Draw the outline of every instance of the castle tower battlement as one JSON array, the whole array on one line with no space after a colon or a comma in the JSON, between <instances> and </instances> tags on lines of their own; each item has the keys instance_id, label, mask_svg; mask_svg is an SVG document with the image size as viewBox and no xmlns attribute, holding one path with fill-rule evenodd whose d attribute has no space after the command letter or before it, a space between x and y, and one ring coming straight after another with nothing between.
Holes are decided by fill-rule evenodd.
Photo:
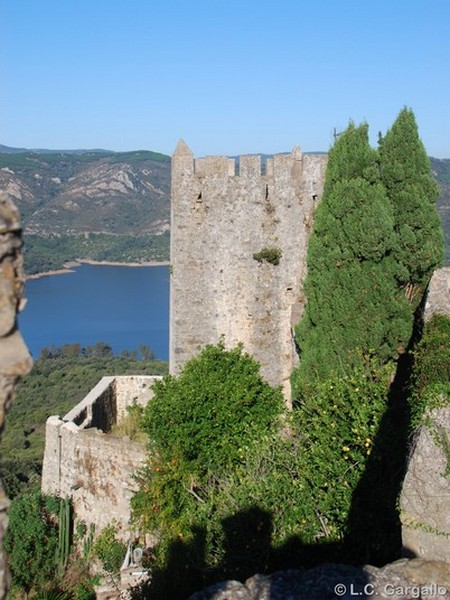
<instances>
[{"instance_id":1,"label":"castle tower battlement","mask_svg":"<svg viewBox=\"0 0 450 600\"><path fill-rule=\"evenodd\" d=\"M326 155L303 154L298 146L290 153L263 160L261 156L240 156L237 160L219 155L196 159L186 144L180 140L172 158L171 280L170 349L170 367L173 374L206 344L216 343L223 335L227 348L242 342L246 350L260 362L262 375L271 385L282 385L288 402L290 397L290 374L296 362L296 355L292 337L292 324L298 322L304 306L302 286L306 271L306 248L315 207L321 196L327 159ZM266 249L275 249L280 257L277 265L261 257Z\"/></svg>"}]
</instances>

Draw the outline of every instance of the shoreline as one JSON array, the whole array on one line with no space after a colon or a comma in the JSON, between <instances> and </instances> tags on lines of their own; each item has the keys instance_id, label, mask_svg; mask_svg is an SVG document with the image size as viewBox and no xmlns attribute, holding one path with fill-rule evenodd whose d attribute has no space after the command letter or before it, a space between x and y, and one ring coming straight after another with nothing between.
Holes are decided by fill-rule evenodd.
<instances>
[{"instance_id":1,"label":"shoreline","mask_svg":"<svg viewBox=\"0 0 450 600\"><path fill-rule=\"evenodd\" d=\"M43 272L30 275L25 275L25 280L33 280L56 275L63 275L75 272L73 268L86 264L96 266L108 266L139 267L166 266L170 266L170 261L149 261L140 263L136 262L127 263L114 261L96 261L88 259L78 259L75 261L70 261L63 264L63 268L61 269Z\"/></svg>"}]
</instances>

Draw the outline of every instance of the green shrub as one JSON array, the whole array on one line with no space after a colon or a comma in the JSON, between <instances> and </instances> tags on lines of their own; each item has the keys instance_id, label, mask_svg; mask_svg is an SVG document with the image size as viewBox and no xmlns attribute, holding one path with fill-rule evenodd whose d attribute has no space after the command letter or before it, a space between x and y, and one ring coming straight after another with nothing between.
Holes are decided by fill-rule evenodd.
<instances>
[{"instance_id":1,"label":"green shrub","mask_svg":"<svg viewBox=\"0 0 450 600\"><path fill-rule=\"evenodd\" d=\"M450 395L450 317L437 314L425 325L422 337L414 351L414 361L411 382L411 392L409 400L411 412L411 428L414 429L419 425L426 410L442 404L443 399L449 401Z\"/></svg>"},{"instance_id":2,"label":"green shrub","mask_svg":"<svg viewBox=\"0 0 450 600\"><path fill-rule=\"evenodd\" d=\"M318 384L313 395L300 399L294 413L297 434L300 441L298 469L301 474L302 490L298 497L298 502L302 502L308 515L304 517L308 522L307 539L310 544L323 534L328 541L338 542L346 538L352 525L349 519L366 520L364 526L352 543L355 547L346 549L351 560L358 560L358 544L370 546L370 533L367 529L379 527L379 522L367 523L366 516L372 509L368 506L357 507L356 492L364 478L368 487L379 494L385 484L377 468L369 468L369 464L376 465L387 448L394 453L394 436L399 433L392 430L388 413L388 391L393 372L392 365L378 366L372 359L363 366L357 367L347 376L328 380Z\"/></svg>"},{"instance_id":3,"label":"green shrub","mask_svg":"<svg viewBox=\"0 0 450 600\"><path fill-rule=\"evenodd\" d=\"M438 383L444 384L449 382L450 377L450 319L448 316L436 314L424 327L423 335L414 352L414 387L420 392L430 385Z\"/></svg>"},{"instance_id":4,"label":"green shrub","mask_svg":"<svg viewBox=\"0 0 450 600\"><path fill-rule=\"evenodd\" d=\"M53 578L56 566L55 556L58 543L58 530L55 520L51 515L45 498L38 492L20 495L13 500L8 512L9 525L4 538L4 548L7 554L12 575L13 583L28 591L33 587L38 588ZM55 502L51 502L50 508L55 507Z\"/></svg>"},{"instance_id":5,"label":"green shrub","mask_svg":"<svg viewBox=\"0 0 450 600\"><path fill-rule=\"evenodd\" d=\"M154 397L145 409L143 426L149 437L151 446L165 464L180 461L186 465L192 475L204 477L211 473L216 477L226 473L228 469L241 461L242 451L264 432L276 426L276 418L280 414L283 404L281 390L274 390L261 378L257 362L242 351L242 346L226 351L222 342L215 346L209 345L199 355L188 362L178 377L168 376L153 386Z\"/></svg>"},{"instance_id":6,"label":"green shrub","mask_svg":"<svg viewBox=\"0 0 450 600\"><path fill-rule=\"evenodd\" d=\"M188 364L179 378L169 378L171 386L177 381L180 387L169 387L164 382L156 392L157 411L153 414L153 401L147 407L147 418L155 420L147 431L156 431L158 444L153 440L148 466L140 475L140 490L133 499L134 515L144 529L159 532L159 541L152 570L151 598L182 598L205 585L226 578L244 579L252 574L311 561L311 547L323 548L322 559L335 560L341 558L355 493L370 461L379 461L379 429L387 408L387 392L392 374L392 367L380 367L371 360L345 377L324 382L317 386L313 394L297 402L291 415L284 417L281 431L278 418L281 400L273 390L270 413L257 411L253 430L247 426L247 409L236 402L219 420L221 426L217 435L214 426L218 411L212 410L227 399L236 398L241 386L253 393L266 386L253 376L251 386L247 369L234 369L235 362L248 361L238 348L228 352L220 347L209 347ZM372 482L377 489L383 489L383 481L375 477ZM227 445L220 445L220 431L224 432ZM358 547L352 557L357 560ZM372 528L377 529L379 522L374 522ZM384 528L376 534L385 535Z\"/></svg>"},{"instance_id":7,"label":"green shrub","mask_svg":"<svg viewBox=\"0 0 450 600\"><path fill-rule=\"evenodd\" d=\"M276 247L264 247L257 253L253 253L253 259L258 262L262 262L264 261L276 266L279 264L282 254L281 249Z\"/></svg>"},{"instance_id":8,"label":"green shrub","mask_svg":"<svg viewBox=\"0 0 450 600\"><path fill-rule=\"evenodd\" d=\"M113 523L104 528L95 542L93 550L95 556L100 560L105 571L112 573L118 573L126 554L126 547L124 543L116 539L117 529Z\"/></svg>"}]
</instances>

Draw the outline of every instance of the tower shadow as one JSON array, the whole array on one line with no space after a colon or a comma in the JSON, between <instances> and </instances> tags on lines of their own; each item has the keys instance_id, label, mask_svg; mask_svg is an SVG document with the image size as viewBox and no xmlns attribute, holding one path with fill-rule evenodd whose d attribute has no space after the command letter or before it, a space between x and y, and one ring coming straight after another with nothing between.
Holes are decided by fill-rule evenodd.
<instances>
[{"instance_id":1,"label":"tower shadow","mask_svg":"<svg viewBox=\"0 0 450 600\"><path fill-rule=\"evenodd\" d=\"M425 296L415 312L413 331L405 353L399 357L395 376L390 386L387 399L387 408L383 416L374 440L373 451L368 460L364 471L353 493L351 507L348 517L343 549L343 559L353 564L371 564L375 566L382 566L403 556L414 557L409 550L402 545L401 522L398 507L398 501L407 467L409 453L411 420L409 398L412 372L414 360L412 351L422 334Z\"/></svg>"}]
</instances>

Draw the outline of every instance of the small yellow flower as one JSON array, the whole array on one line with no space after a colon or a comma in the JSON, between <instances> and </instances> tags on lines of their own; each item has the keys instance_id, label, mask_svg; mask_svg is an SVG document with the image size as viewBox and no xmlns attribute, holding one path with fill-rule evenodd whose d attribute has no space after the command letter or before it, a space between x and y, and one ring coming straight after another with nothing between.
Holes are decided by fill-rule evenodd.
<instances>
[{"instance_id":1,"label":"small yellow flower","mask_svg":"<svg viewBox=\"0 0 450 600\"><path fill-rule=\"evenodd\" d=\"M351 449L347 446L345 446L341 449L345 452L349 452L350 450Z\"/></svg>"}]
</instances>

